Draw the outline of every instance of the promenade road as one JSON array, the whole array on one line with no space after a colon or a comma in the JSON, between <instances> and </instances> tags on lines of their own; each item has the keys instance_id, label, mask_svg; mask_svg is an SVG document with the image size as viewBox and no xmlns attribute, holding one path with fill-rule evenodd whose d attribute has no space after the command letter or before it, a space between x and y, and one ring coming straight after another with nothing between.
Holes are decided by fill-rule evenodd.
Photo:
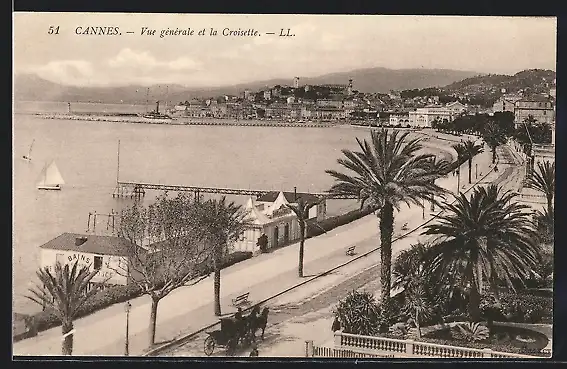
<instances>
[{"instance_id":1,"label":"promenade road","mask_svg":"<svg viewBox=\"0 0 567 369\"><path fill-rule=\"evenodd\" d=\"M241 293L250 291L250 301L260 301L299 283L304 279L297 278L298 243L267 254L263 254L225 269L221 273L221 292L223 313L231 313L235 311L230 305L231 298ZM156 342L163 342L189 332L198 330L217 321L213 313L213 295L212 276L195 285L179 288L163 299L158 308ZM347 261L352 257L344 255L345 248L351 245L357 245L357 253L361 254L378 246L375 238L378 233L378 222L376 216L371 215L306 241L305 262L305 275L315 275ZM117 304L75 321L74 355L124 355L125 315L123 304ZM130 355L141 355L147 348L147 332L151 301L147 295L131 300L132 306L130 314ZM35 337L18 342L13 345L13 355L61 355L61 333L60 326L40 333ZM400 234L402 225L407 222L410 229L418 226L424 222L422 208L415 207L411 209L403 208L401 212L396 214L395 234ZM486 152L475 158L481 173L489 173L490 154ZM437 180L440 185L451 190L456 190L457 177L450 174L447 178ZM461 191L465 191L469 186L461 175ZM368 255L379 263L379 252ZM426 206L425 219L430 217L429 206ZM492 173L483 182L492 180ZM466 163L460 172L465 174Z\"/></svg>"}]
</instances>

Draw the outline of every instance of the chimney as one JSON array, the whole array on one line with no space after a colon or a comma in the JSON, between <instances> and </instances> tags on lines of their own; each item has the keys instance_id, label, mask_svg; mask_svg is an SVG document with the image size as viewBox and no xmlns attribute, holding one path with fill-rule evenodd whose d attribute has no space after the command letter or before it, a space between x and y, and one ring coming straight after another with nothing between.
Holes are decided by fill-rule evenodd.
<instances>
[{"instance_id":1,"label":"chimney","mask_svg":"<svg viewBox=\"0 0 567 369\"><path fill-rule=\"evenodd\" d=\"M80 246L86 242L87 241L87 237L76 237L75 242L75 246Z\"/></svg>"}]
</instances>

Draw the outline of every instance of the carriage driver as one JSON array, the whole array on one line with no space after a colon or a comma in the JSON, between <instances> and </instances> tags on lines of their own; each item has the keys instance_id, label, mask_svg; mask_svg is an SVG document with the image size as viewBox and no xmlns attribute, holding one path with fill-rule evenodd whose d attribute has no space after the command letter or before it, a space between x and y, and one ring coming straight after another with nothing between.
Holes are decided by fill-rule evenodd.
<instances>
[{"instance_id":1,"label":"carriage driver","mask_svg":"<svg viewBox=\"0 0 567 369\"><path fill-rule=\"evenodd\" d=\"M242 311L241 307L238 307L237 312L235 314L234 318L239 321L242 321L243 319Z\"/></svg>"}]
</instances>

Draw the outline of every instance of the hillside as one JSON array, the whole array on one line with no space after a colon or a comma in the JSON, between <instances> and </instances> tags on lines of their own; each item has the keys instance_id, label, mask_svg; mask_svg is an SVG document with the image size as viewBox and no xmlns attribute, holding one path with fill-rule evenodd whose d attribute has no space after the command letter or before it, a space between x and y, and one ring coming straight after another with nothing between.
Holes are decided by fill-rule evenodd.
<instances>
[{"instance_id":1,"label":"hillside","mask_svg":"<svg viewBox=\"0 0 567 369\"><path fill-rule=\"evenodd\" d=\"M513 75L506 75L492 74L470 77L450 84L440 88L430 88L405 90L401 92L401 96L405 98L412 98L418 96L426 97L436 95L440 97L440 101L444 102L457 100L474 104L482 105L487 107L492 106L494 102L504 94L512 94L522 91L524 95L548 93L550 88L553 84L557 74L552 70L531 69L519 72Z\"/></svg>"},{"instance_id":2,"label":"hillside","mask_svg":"<svg viewBox=\"0 0 567 369\"><path fill-rule=\"evenodd\" d=\"M316 77L300 78L300 85L309 84L346 84L351 77L354 81L354 88L362 92L375 93L379 92L384 93L391 90L418 89L434 86L442 86L479 74L475 72L435 69L409 69L395 70L383 68L370 68L338 73L328 74ZM79 87L63 85L44 80L34 75L26 74L15 76L14 89L14 100L43 101L98 102L111 103L146 103L147 86L99 87ZM192 88L179 85L169 85L167 99L174 102L179 101L184 101L193 97L207 97L228 94L237 95L248 89L255 91L274 85L292 85L292 78L253 82L239 85L208 88ZM165 100L166 92L164 87L152 86L149 95L150 100Z\"/></svg>"},{"instance_id":3,"label":"hillside","mask_svg":"<svg viewBox=\"0 0 567 369\"><path fill-rule=\"evenodd\" d=\"M521 90L527 95L544 93L548 92L556 77L556 73L551 70L532 69L519 72L513 75L487 75L468 78L445 86L442 90L447 94L462 95L468 94L469 97L476 98L483 96L487 101L495 101L503 94L502 89L505 89L505 93L516 93Z\"/></svg>"}]
</instances>

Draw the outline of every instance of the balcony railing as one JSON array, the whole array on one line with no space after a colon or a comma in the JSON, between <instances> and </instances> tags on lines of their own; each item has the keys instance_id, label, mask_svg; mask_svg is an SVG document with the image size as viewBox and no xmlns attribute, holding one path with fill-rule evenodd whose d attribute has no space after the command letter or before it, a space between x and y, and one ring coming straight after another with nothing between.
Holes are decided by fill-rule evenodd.
<instances>
[{"instance_id":1,"label":"balcony railing","mask_svg":"<svg viewBox=\"0 0 567 369\"><path fill-rule=\"evenodd\" d=\"M388 353L393 353L395 357L428 357L451 358L538 358L533 356L501 352L494 351L488 348L482 349L442 345L430 343L381 337L357 335L339 332L335 332L334 340L335 348L349 350L365 354L371 354L378 355Z\"/></svg>"}]
</instances>

